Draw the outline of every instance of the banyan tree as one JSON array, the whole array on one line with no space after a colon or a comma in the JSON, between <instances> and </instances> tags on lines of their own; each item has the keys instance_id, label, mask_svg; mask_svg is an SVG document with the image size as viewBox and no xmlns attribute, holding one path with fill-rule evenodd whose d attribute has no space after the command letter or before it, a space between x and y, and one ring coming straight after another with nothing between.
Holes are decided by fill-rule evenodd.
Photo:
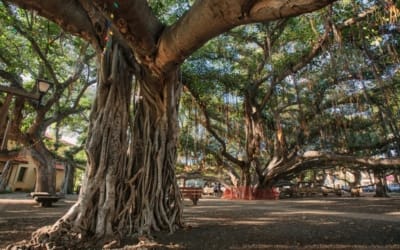
<instances>
[{"instance_id":1,"label":"banyan tree","mask_svg":"<svg viewBox=\"0 0 400 250\"><path fill-rule=\"evenodd\" d=\"M256 187L252 199L265 192L280 179L289 179L305 169L323 169L338 165L360 169L373 169L378 172L388 168L395 169L399 164L398 151L397 97L398 93L398 37L396 17L400 10L390 1L376 3L354 1L345 13L337 17L333 13L341 12L341 8L333 7L327 11L305 16L237 28L203 47L201 53L220 56L211 56L199 63L200 52L188 61L201 67L196 73L184 73L184 80L201 113L201 122L215 144L207 147L211 155L219 159L227 175L234 176L241 186L236 193L240 198L249 198L248 191ZM241 101L223 101L228 97L235 97ZM387 151L396 152L388 157Z\"/></svg>"},{"instance_id":2,"label":"banyan tree","mask_svg":"<svg viewBox=\"0 0 400 250\"><path fill-rule=\"evenodd\" d=\"M30 243L25 244L49 249L58 246L75 249L79 248L100 247L112 242L116 245L129 235L148 235L153 230L167 230L172 232L182 224L182 204L174 173L178 132L177 114L181 88L179 68L185 59L209 40L237 26L258 22L266 22L314 11L331 4L335 0L293 0L289 1L273 0L200 0L181 5L187 7L183 15L179 16L176 22L169 25L162 23L162 16L156 16L151 4L161 4L171 7L169 11L175 11L179 3L175 1L113 0L49 0L43 1L21 0L8 0L7 2L32 11L55 22L64 30L90 42L96 52L98 65L97 84L97 93L91 112L89 132L86 148L88 164L79 198L76 204L61 218L53 225L39 230L33 235Z\"/></svg>"}]
</instances>

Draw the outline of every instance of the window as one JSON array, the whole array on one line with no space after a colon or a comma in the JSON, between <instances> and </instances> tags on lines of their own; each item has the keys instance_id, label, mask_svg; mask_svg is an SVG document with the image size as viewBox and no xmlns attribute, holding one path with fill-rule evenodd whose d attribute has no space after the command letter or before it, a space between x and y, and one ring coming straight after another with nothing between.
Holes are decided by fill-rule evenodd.
<instances>
[{"instance_id":1,"label":"window","mask_svg":"<svg viewBox=\"0 0 400 250\"><path fill-rule=\"evenodd\" d=\"M27 170L27 167L20 167L17 179L18 182L22 182L24 178L26 170Z\"/></svg>"}]
</instances>

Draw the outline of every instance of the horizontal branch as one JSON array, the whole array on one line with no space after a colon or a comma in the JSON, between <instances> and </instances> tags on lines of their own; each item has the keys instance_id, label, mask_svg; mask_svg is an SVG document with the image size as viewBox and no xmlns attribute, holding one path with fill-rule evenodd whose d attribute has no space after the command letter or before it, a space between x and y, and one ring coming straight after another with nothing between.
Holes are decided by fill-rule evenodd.
<instances>
[{"instance_id":1,"label":"horizontal branch","mask_svg":"<svg viewBox=\"0 0 400 250\"><path fill-rule=\"evenodd\" d=\"M96 34L94 30L90 20L86 12L82 7L78 1L74 0L43 0L39 1L25 0L5 0L7 2L15 4L24 9L36 11L39 15L53 21L58 24L61 28L70 33L81 37L87 40L95 40Z\"/></svg>"},{"instance_id":2,"label":"horizontal branch","mask_svg":"<svg viewBox=\"0 0 400 250\"><path fill-rule=\"evenodd\" d=\"M0 92L4 92L9 93L14 95L19 96L36 100L39 100L40 96L41 95L37 92L35 93L27 92L26 90L14 87L8 86L6 86L0 85Z\"/></svg>"},{"instance_id":3,"label":"horizontal branch","mask_svg":"<svg viewBox=\"0 0 400 250\"><path fill-rule=\"evenodd\" d=\"M366 166L373 167L392 166L396 166L400 165L400 157L386 158L366 157L362 157L347 155L341 155L333 153L328 152L316 151L307 151L300 157L304 161L313 160L317 159L326 161L327 160L343 163L354 164L360 164Z\"/></svg>"}]
</instances>

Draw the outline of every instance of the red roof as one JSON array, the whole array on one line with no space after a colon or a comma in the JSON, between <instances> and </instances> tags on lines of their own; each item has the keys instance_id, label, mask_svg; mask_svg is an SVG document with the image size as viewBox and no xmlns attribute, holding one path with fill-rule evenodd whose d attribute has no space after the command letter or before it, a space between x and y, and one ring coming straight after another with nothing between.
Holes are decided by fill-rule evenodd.
<instances>
[{"instance_id":1,"label":"red roof","mask_svg":"<svg viewBox=\"0 0 400 250\"><path fill-rule=\"evenodd\" d=\"M55 169L60 170L64 170L65 168L63 164L60 164L56 163L54 167Z\"/></svg>"}]
</instances>

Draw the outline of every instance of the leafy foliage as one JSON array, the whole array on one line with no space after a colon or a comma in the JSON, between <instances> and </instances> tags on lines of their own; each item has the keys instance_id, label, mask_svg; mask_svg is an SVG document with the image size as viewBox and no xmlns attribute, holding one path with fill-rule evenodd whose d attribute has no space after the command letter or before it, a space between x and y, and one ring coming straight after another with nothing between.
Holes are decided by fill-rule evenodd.
<instances>
[{"instance_id":1,"label":"leafy foliage","mask_svg":"<svg viewBox=\"0 0 400 250\"><path fill-rule=\"evenodd\" d=\"M211 41L189 59L183 67L185 83L190 90L192 98L186 96L183 108L206 106L201 114L204 128L205 122L209 118L211 126L206 130L210 137L207 141L207 147L216 154L225 148L235 159L242 158L242 151L249 139L249 134L244 134L245 112L243 105L250 92L252 96L255 107L261 108L265 138L258 146L261 150L258 160L267 166L272 157L277 153L274 142L278 136L277 125L282 127L287 150L318 150L358 156L387 155L388 149L398 151L397 139L398 133L398 78L399 74L398 55L399 50L397 26L389 22L388 13L378 4L365 1L345 1L329 10L281 21L239 27ZM318 43L322 43L324 32L329 32L329 38L309 62L305 61ZM225 102L224 95L233 98L236 102ZM354 22L356 16L364 16ZM265 98L271 90L273 95ZM257 106L264 102L266 106ZM194 122L189 117L187 122ZM229 157L225 156L225 160L229 161ZM231 129L236 126L233 134ZM223 137L223 142L217 139Z\"/></svg>"},{"instance_id":2,"label":"leafy foliage","mask_svg":"<svg viewBox=\"0 0 400 250\"><path fill-rule=\"evenodd\" d=\"M73 131L75 137L78 133L82 144L85 137L88 113L93 99L94 89L86 91L96 80L96 73L93 61L94 52L83 41L65 33L55 24L38 16L35 12L16 8L0 1L0 19L3 24L0 28L0 83L17 87L27 91L36 91L35 86L36 79L46 79L53 83L52 89L43 97L41 105L31 100L26 100L22 106L16 102L10 107L9 115L21 134L17 135L15 129L13 138L18 140L24 134L30 137L37 137L43 141L46 129L53 130L53 140L48 141L48 147L56 152L60 147L59 157L64 157L65 149L60 148L61 131ZM40 118L37 114L44 111L46 116ZM18 141L29 148L30 144L23 141ZM32 131L33 128L40 128L36 131ZM1 98L6 97L2 93Z\"/></svg>"}]
</instances>

